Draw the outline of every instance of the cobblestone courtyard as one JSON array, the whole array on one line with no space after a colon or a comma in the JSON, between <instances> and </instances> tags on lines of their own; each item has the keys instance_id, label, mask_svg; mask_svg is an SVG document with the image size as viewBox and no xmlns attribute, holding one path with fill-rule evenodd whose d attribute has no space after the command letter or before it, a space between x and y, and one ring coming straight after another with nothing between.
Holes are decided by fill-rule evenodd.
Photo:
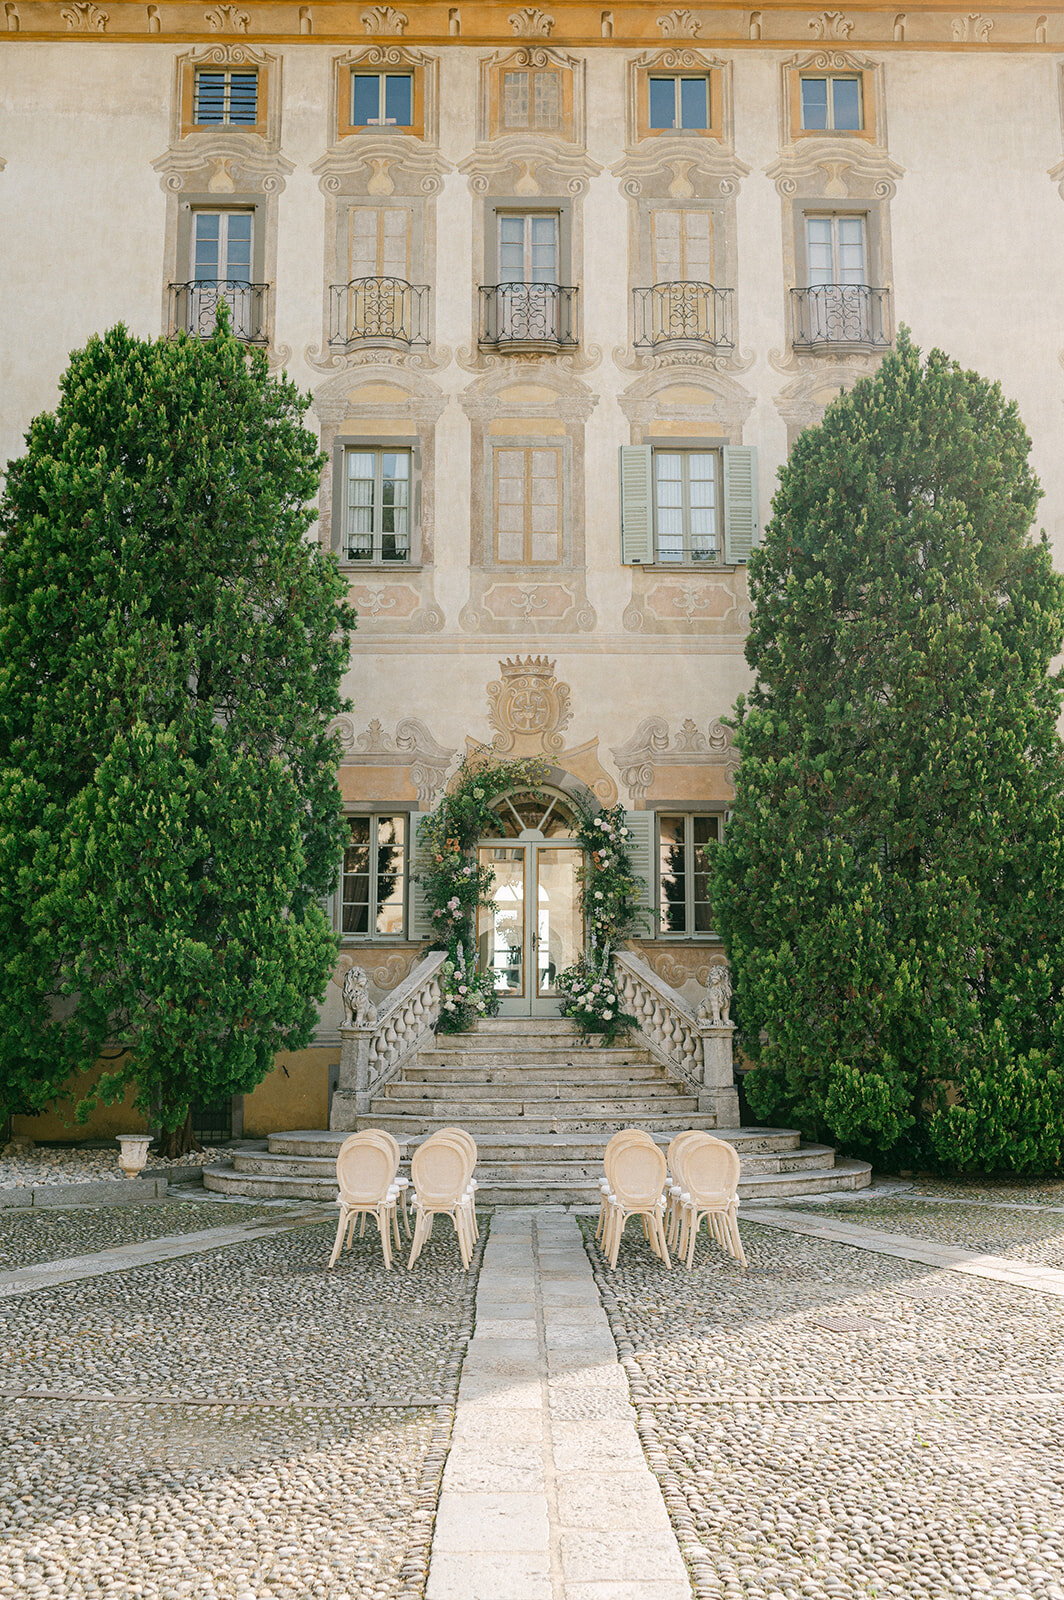
<instances>
[{"instance_id":1,"label":"cobblestone courtyard","mask_svg":"<svg viewBox=\"0 0 1064 1600\"><path fill-rule=\"evenodd\" d=\"M555 1211L528 1222L543 1313L522 1302L518 1215L501 1213L480 1282L480 1306L455 1437L453 1486L507 1489L507 1406L538 1405L537 1360L554 1410L555 1465L581 1470L577 1439L636 1423L698 1600L855 1600L878 1595L900 1600L1064 1600L1064 1277L1056 1294L875 1250L884 1235L957 1246L973 1254L1064 1269L1064 1190L927 1187L926 1191L787 1205L793 1224L859 1223L872 1249L771 1226L748 1207L742 1225L748 1274L701 1242L694 1273L663 1271L632 1226L613 1275L587 1246L624 1372L617 1415L587 1402L608 1394L612 1349L581 1362L583 1312L570 1288L576 1226ZM452 1236L439 1227L414 1273L384 1271L368 1236L326 1276L334 1212L182 1199L138 1207L0 1214L0 1596L181 1600L418 1600L425 1594L435 1513L474 1316L478 1272L461 1273ZM656 1568L663 1532L620 1504L614 1545L632 1549L624 1579L588 1550L576 1561L548 1462L543 1558L517 1532L513 1562L462 1583L463 1556L433 1551L435 1593L460 1600L672 1600L689 1584ZM174 1238L195 1253L101 1271L77 1258ZM78 1281L37 1287L14 1283L19 1268L76 1261ZM268 1235L223 1245L211 1233L233 1223L272 1228ZM439 1526L458 1528L452 1501Z\"/></svg>"}]
</instances>

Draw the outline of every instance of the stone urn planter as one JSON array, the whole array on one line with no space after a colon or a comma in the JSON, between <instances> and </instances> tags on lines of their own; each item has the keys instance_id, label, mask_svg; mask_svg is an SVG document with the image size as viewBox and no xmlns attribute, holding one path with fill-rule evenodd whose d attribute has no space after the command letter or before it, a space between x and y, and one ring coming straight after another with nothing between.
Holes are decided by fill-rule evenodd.
<instances>
[{"instance_id":1,"label":"stone urn planter","mask_svg":"<svg viewBox=\"0 0 1064 1600\"><path fill-rule=\"evenodd\" d=\"M120 1147L118 1159L119 1166L127 1178L131 1179L137 1176L144 1168L152 1138L146 1134L117 1136Z\"/></svg>"}]
</instances>

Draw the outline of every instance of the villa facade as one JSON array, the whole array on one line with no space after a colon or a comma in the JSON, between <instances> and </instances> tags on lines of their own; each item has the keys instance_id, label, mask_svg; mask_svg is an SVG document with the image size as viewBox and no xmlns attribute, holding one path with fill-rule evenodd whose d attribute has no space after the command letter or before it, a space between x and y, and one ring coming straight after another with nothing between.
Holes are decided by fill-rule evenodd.
<instances>
[{"instance_id":1,"label":"villa facade","mask_svg":"<svg viewBox=\"0 0 1064 1600\"><path fill-rule=\"evenodd\" d=\"M581 949L571 808L580 801L624 805L648 906L642 954L663 981L696 1002L722 953L706 888L707 856L726 828L736 758L724 720L749 679L743 651L750 610L745 571L790 445L839 391L876 367L900 325L1003 384L1031 431L1049 538L1064 558L1064 110L1064 10L877 5L667 8L663 3L509 5L183 0L6 0L0 20L0 459L18 454L29 418L54 404L69 350L121 319L139 336L209 331L223 299L236 331L311 394L308 416L330 461L321 482L319 539L339 557L357 613L339 776L351 834L333 910L343 946L314 1049L284 1059L242 1108L244 1131L324 1126L340 1051L341 983L349 965L362 965L379 1002L413 971L428 931L417 884L416 831L467 750L547 757L551 782L499 809L498 835L482 845L500 886L498 917L480 933L510 1016L556 1010L554 977Z\"/></svg>"}]
</instances>

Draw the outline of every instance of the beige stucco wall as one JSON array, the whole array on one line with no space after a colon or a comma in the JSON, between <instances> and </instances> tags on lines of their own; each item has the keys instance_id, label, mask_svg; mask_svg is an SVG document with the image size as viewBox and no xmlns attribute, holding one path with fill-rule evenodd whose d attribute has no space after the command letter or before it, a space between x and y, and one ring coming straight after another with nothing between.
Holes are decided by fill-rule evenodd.
<instances>
[{"instance_id":1,"label":"beige stucco wall","mask_svg":"<svg viewBox=\"0 0 1064 1600\"><path fill-rule=\"evenodd\" d=\"M594 168L572 203L582 211L583 254L572 270L581 296L582 349L574 371L546 362L562 395L582 397L586 596L596 615L591 628L552 627L532 615L518 632L462 622L470 594L473 423L465 407L507 366L478 361L472 307L482 268L474 246L484 201L460 166L474 155L479 61L499 46L433 41L424 48L439 59L439 178L433 255L426 268L435 306L436 366L384 360L381 369L328 370L319 359L327 265L326 198L313 167L328 151L331 65L340 53L372 43L361 28L344 43L247 37L280 59L283 85L279 148L288 168L275 198L274 358L333 415L332 432L411 432L410 415L357 415L360 385L376 377L414 387L436 408L431 567L416 580L443 619L427 632L363 611L346 685L357 731L376 719L389 735L401 718L418 717L438 746L454 752L492 736L487 690L506 656L543 653L571 694L565 748L597 743L596 758L627 800L616 751L648 716L705 729L728 711L749 679L743 655L744 573L699 574L714 591L715 621L658 633L625 617L647 576L619 562L617 448L633 438L622 402L641 378L629 351L629 204L615 169L626 157L626 76L637 47L566 42L563 17L548 42L586 62L587 158ZM887 201L894 324L908 322L921 345L937 344L1001 384L1020 405L1046 494L1041 518L1064 565L1064 458L1058 444L1064 388L1064 202L1048 172L1064 155L1059 84L1064 52L1064 23L1054 15L1062 52L1031 44L998 50L1006 23L984 44L914 48L892 48L888 20L874 43L861 43L866 17L828 49L852 51L882 70L886 159L897 169ZM28 419L54 402L68 350L119 319L141 336L162 333L169 201L156 161L171 147L175 62L192 42L112 42L108 37L39 39L10 35L0 42L0 375L0 461L18 452ZM733 442L758 446L762 521L788 444L788 393L806 373L829 392L837 362L792 360L787 335L787 204L769 171L781 156L781 64L796 57L796 47L712 44L708 25L692 43L729 67L734 122L737 355L722 377L750 410ZM329 1050L302 1056L289 1080L276 1071L245 1103L249 1134L281 1121L323 1123ZM689 429L715 436L725 431L711 398ZM323 1015L323 1040L334 1040L340 996L332 985ZM794 38L808 51L822 12L795 21ZM536 364L510 362L514 384L536 382ZM643 48L665 42L648 12ZM402 973L375 952L385 988Z\"/></svg>"}]
</instances>

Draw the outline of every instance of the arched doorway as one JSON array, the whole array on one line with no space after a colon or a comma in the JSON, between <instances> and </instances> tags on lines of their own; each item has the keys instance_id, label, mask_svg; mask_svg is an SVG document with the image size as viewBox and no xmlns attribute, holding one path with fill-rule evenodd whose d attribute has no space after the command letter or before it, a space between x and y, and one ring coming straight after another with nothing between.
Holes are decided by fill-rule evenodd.
<instances>
[{"instance_id":1,"label":"arched doorway","mask_svg":"<svg viewBox=\"0 0 1064 1600\"><path fill-rule=\"evenodd\" d=\"M584 950L584 928L579 877L584 852L579 841L577 816L571 800L558 790L542 788L534 790L516 790L500 797L493 806L498 831L480 840L477 861L495 873L494 910L480 909L477 929L479 965L493 970L502 1016L558 1015L557 976L580 958Z\"/></svg>"}]
</instances>

